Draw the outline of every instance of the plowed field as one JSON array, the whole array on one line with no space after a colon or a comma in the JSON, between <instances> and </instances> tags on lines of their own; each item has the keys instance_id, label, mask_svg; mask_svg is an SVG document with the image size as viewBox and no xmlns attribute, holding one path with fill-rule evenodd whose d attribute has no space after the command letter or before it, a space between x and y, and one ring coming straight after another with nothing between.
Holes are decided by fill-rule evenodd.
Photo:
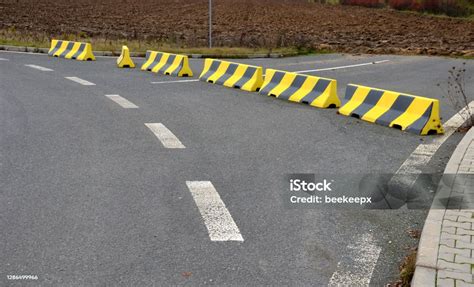
<instances>
[{"instance_id":1,"label":"plowed field","mask_svg":"<svg viewBox=\"0 0 474 287\"><path fill-rule=\"evenodd\" d=\"M456 55L474 55L474 21L470 20L444 17L439 17L380 9L374 9L350 6L325 5L299 0L290 1L278 0L214 0L214 42L216 46L257 47L295 47L321 49L328 49L341 52ZM175 44L184 47L194 47L205 46L207 42L208 0L173 1L169 0L73 0L0 0L0 29L11 29L22 32L47 34L53 36L69 34L110 39L131 39L161 41Z\"/></svg>"}]
</instances>

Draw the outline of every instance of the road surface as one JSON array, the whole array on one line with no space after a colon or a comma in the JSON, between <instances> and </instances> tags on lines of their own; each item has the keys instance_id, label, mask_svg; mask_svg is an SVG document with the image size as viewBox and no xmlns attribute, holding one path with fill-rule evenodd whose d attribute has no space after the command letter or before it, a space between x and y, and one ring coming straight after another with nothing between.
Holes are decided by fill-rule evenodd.
<instances>
[{"instance_id":1,"label":"road surface","mask_svg":"<svg viewBox=\"0 0 474 287\"><path fill-rule=\"evenodd\" d=\"M395 281L398 275L398 266L408 247L416 246L416 241L408 236L406 230L412 228L421 230L426 214L425 210L345 210L287 209L282 202L281 180L289 173L341 174L350 173L395 173L418 145L433 140L434 136L424 137L338 115L334 109L324 110L198 81L174 82L182 79L131 69L117 69L113 58L100 57L94 62L80 62L33 54L0 52L0 141L0 227L1 233L0 284L81 286L238 285L301 285L324 286L343 282L349 285L365 282L378 286ZM345 55L334 54L278 59L248 59L241 62L289 71L322 70L305 73L338 79L338 96L343 97L346 83L354 83L440 99L443 122L457 113L436 84L447 80L449 69L463 60L433 57ZM449 157L462 136L455 132L439 149L423 172L442 172ZM7 275L29 274L38 276L38 280L18 281L8 280ZM202 69L203 60L191 58L191 65L196 77ZM225 226L216 225L214 215L224 219ZM472 75L474 65L468 61L467 74ZM467 81L467 90L474 90L474 81ZM138 68L144 60L135 58ZM203 191L213 196L202 196Z\"/></svg>"}]
</instances>

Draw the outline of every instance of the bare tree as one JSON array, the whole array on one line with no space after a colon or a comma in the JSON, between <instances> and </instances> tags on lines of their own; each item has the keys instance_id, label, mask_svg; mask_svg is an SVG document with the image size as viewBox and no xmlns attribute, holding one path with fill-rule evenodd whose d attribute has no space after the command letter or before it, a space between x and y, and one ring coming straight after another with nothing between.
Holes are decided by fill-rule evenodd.
<instances>
[{"instance_id":1,"label":"bare tree","mask_svg":"<svg viewBox=\"0 0 474 287\"><path fill-rule=\"evenodd\" d=\"M469 106L471 97L468 96L465 86L466 63L464 62L461 67L452 67L449 71L449 75L447 83L447 90L441 89L445 95L450 101L454 108L459 111L459 115L465 120L465 127L469 128L470 127L474 126L474 114L473 110ZM440 87L442 86L439 84L437 85Z\"/></svg>"}]
</instances>

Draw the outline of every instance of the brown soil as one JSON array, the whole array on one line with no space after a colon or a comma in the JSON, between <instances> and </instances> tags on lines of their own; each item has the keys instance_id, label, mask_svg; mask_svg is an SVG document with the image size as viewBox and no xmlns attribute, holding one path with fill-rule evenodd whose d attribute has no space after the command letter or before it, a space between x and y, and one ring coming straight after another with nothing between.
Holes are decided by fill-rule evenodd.
<instances>
[{"instance_id":1,"label":"brown soil","mask_svg":"<svg viewBox=\"0 0 474 287\"><path fill-rule=\"evenodd\" d=\"M268 48L285 47L311 48L356 53L384 53L474 56L474 20L430 16L382 9L373 9L353 6L325 5L299 0L288 1L280 0L214 0L214 42L216 46L259 47ZM0 0L0 29L4 30L8 29L22 32L41 33L53 36L69 34L111 39L131 39L161 41L175 44L182 47L198 47L207 45L207 0L201 0L63 0Z\"/></svg>"}]
</instances>

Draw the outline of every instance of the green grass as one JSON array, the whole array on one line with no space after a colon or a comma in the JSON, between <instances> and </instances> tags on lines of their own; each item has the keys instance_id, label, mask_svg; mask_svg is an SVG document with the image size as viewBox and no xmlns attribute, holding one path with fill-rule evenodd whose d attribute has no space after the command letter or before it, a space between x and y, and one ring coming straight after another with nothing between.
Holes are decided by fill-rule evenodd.
<instances>
[{"instance_id":1,"label":"green grass","mask_svg":"<svg viewBox=\"0 0 474 287\"><path fill-rule=\"evenodd\" d=\"M469 60L474 60L474 56L461 56L457 57L457 58Z\"/></svg>"}]
</instances>

